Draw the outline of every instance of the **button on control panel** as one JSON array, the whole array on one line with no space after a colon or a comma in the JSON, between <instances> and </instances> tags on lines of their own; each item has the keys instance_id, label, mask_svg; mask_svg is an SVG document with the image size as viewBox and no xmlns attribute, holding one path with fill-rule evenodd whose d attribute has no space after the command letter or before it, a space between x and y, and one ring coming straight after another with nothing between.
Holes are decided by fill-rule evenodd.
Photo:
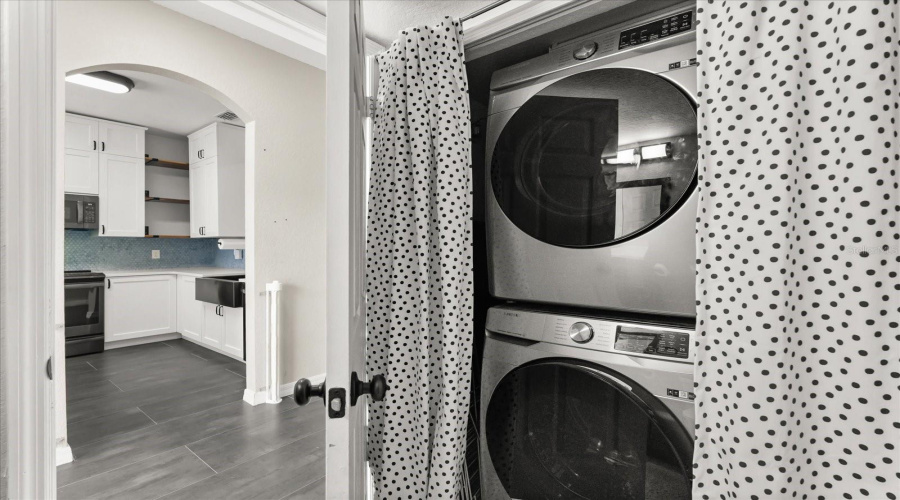
<instances>
[{"instance_id":1,"label":"button on control panel","mask_svg":"<svg viewBox=\"0 0 900 500\"><path fill-rule=\"evenodd\" d=\"M593 337L594 333L592 327L588 324L584 322L576 322L569 328L569 337L577 343L582 344L589 342Z\"/></svg>"}]
</instances>

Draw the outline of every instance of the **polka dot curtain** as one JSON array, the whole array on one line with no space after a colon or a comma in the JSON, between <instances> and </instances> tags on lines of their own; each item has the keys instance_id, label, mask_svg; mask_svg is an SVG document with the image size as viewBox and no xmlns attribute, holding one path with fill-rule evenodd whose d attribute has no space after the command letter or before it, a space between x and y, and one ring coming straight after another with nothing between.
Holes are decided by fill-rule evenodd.
<instances>
[{"instance_id":1,"label":"polka dot curtain","mask_svg":"<svg viewBox=\"0 0 900 500\"><path fill-rule=\"evenodd\" d=\"M378 56L379 74L378 107L374 121L372 170L370 175L367 256L368 374L384 373L390 388L384 402L371 404L369 416L368 456L378 499L456 498L463 478L471 368L472 315L471 172L469 100L459 24L447 18L441 25L405 30L387 51Z\"/></svg>"},{"instance_id":2,"label":"polka dot curtain","mask_svg":"<svg viewBox=\"0 0 900 500\"><path fill-rule=\"evenodd\" d=\"M698 224L698 305L696 431L694 497L698 499L896 499L900 488L900 358L900 320L898 206L900 103L898 44L900 9L896 1L720 1L699 3L700 201Z\"/></svg>"}]
</instances>

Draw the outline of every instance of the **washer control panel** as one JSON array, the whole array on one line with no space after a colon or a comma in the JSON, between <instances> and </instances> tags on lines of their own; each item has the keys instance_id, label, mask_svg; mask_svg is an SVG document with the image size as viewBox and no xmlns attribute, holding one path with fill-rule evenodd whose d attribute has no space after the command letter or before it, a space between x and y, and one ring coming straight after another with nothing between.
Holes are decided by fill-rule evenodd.
<instances>
[{"instance_id":1,"label":"washer control panel","mask_svg":"<svg viewBox=\"0 0 900 500\"><path fill-rule=\"evenodd\" d=\"M619 35L619 50L639 45L691 30L693 26L693 11L689 10L675 14L638 26L621 31Z\"/></svg>"},{"instance_id":2,"label":"washer control panel","mask_svg":"<svg viewBox=\"0 0 900 500\"><path fill-rule=\"evenodd\" d=\"M617 325L614 350L639 354L647 354L682 359L687 359L690 348L689 342L690 334L676 331L658 330L633 326Z\"/></svg>"},{"instance_id":3,"label":"washer control panel","mask_svg":"<svg viewBox=\"0 0 900 500\"><path fill-rule=\"evenodd\" d=\"M692 329L630 323L612 319L573 317L540 312L527 311L501 306L489 309L487 320L487 330L491 332L537 342L542 342L616 353L683 362L691 362L693 358Z\"/></svg>"}]
</instances>

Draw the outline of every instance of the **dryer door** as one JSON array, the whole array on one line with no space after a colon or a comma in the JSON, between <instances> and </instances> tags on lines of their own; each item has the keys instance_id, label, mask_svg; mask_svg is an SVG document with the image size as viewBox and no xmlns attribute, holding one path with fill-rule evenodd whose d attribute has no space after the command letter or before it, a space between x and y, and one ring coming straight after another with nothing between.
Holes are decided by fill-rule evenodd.
<instances>
[{"instance_id":1,"label":"dryer door","mask_svg":"<svg viewBox=\"0 0 900 500\"><path fill-rule=\"evenodd\" d=\"M498 204L510 221L527 234L545 243L567 247L594 247L607 245L638 235L664 220L687 198L694 186L697 162L697 123L695 102L669 79L650 72L628 68L601 68L566 77L546 87L525 102L511 117L498 136L491 159L491 186Z\"/></svg>"},{"instance_id":2,"label":"dryer door","mask_svg":"<svg viewBox=\"0 0 900 500\"><path fill-rule=\"evenodd\" d=\"M544 360L517 368L505 376L496 387L488 405L484 426L490 459L499 480L511 498L522 499L561 498L635 500L688 500L691 492L692 439L685 429L656 397L616 372L594 365L570 361Z\"/></svg>"}]
</instances>

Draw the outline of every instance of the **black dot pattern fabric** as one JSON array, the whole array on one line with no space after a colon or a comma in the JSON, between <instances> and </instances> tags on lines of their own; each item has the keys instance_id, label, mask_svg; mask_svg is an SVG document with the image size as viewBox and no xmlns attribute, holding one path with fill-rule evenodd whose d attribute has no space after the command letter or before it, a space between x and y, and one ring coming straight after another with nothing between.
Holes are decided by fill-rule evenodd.
<instances>
[{"instance_id":1,"label":"black dot pattern fabric","mask_svg":"<svg viewBox=\"0 0 900 500\"><path fill-rule=\"evenodd\" d=\"M694 499L896 499L900 490L900 352L898 189L900 159L898 91L898 2L894 1L702 1L698 5L700 171L699 182L696 374L696 429Z\"/></svg>"},{"instance_id":2,"label":"black dot pattern fabric","mask_svg":"<svg viewBox=\"0 0 900 500\"><path fill-rule=\"evenodd\" d=\"M465 471L466 427L470 398L473 289L472 264L470 115L467 82L459 24L447 18L441 25L405 30L387 51L378 56L379 73L378 108L374 121L372 166L370 175L366 277L367 298L368 374L385 374L389 388L385 401L369 405L368 457L378 499L456 498Z\"/></svg>"}]
</instances>

